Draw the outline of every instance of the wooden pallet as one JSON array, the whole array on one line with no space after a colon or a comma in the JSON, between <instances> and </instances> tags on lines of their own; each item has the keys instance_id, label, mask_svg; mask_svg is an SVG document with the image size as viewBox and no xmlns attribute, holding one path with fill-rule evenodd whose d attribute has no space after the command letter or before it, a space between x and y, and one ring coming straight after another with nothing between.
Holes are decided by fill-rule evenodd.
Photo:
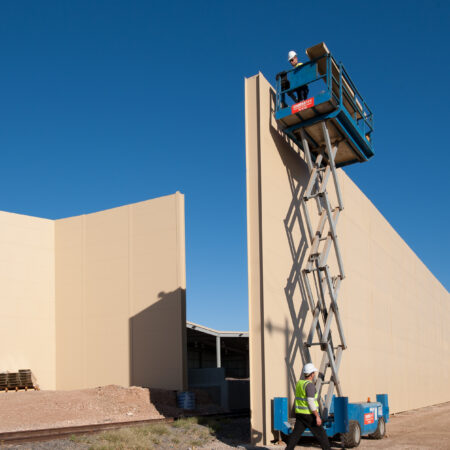
<instances>
[{"instance_id":1,"label":"wooden pallet","mask_svg":"<svg viewBox=\"0 0 450 450\"><path fill-rule=\"evenodd\" d=\"M4 391L6 392L11 391L26 390L31 389L38 390L39 388L34 384L33 380L32 371L29 369L22 369L17 372L6 372L0 373L0 391Z\"/></svg>"},{"instance_id":2,"label":"wooden pallet","mask_svg":"<svg viewBox=\"0 0 450 450\"><path fill-rule=\"evenodd\" d=\"M10 386L1 386L0 384L0 391L6 391L4 392L14 391L16 392L20 390L26 390L24 391L33 390L38 391L39 389L39 387L38 386L30 385Z\"/></svg>"}]
</instances>

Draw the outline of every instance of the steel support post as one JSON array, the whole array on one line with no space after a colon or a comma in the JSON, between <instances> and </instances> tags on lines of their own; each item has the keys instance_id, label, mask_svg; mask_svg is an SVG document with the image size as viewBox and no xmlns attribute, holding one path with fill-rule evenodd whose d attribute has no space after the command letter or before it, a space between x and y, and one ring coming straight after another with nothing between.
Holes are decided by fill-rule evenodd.
<instances>
[{"instance_id":1,"label":"steel support post","mask_svg":"<svg viewBox=\"0 0 450 450\"><path fill-rule=\"evenodd\" d=\"M220 368L221 366L221 341L220 336L216 336L216 362L217 368Z\"/></svg>"}]
</instances>

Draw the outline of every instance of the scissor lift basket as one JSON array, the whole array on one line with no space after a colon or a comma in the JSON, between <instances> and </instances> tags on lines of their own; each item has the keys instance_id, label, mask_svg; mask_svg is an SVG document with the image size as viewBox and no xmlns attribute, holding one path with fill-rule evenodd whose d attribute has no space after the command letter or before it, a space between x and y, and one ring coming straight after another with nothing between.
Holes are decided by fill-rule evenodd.
<instances>
[{"instance_id":1,"label":"scissor lift basket","mask_svg":"<svg viewBox=\"0 0 450 450\"><path fill-rule=\"evenodd\" d=\"M336 167L348 165L357 162L365 162L374 155L371 136L373 129L373 114L360 94L347 72L342 63L337 63L323 42L308 49L307 53L310 60L300 66L277 75L277 91L275 116L283 131L293 140L301 146L300 128L304 130L308 140L310 149L313 154L319 154L325 147L320 122L326 120L332 145L338 148L335 159ZM301 86L308 86L310 94L306 100L290 105L287 104L289 94L294 94Z\"/></svg>"}]
</instances>

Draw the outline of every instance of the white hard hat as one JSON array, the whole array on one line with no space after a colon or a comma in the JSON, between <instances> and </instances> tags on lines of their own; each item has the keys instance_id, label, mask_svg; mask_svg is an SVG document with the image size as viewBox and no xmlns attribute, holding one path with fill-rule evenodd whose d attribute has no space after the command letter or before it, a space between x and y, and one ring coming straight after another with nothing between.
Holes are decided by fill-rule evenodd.
<instances>
[{"instance_id":1,"label":"white hard hat","mask_svg":"<svg viewBox=\"0 0 450 450\"><path fill-rule=\"evenodd\" d=\"M303 371L303 373L306 374L310 374L314 372L318 372L318 370L312 363L308 363L304 366Z\"/></svg>"},{"instance_id":2,"label":"white hard hat","mask_svg":"<svg viewBox=\"0 0 450 450\"><path fill-rule=\"evenodd\" d=\"M289 51L288 56L288 61L290 61L292 59L296 56L297 56L297 53L294 51Z\"/></svg>"}]
</instances>

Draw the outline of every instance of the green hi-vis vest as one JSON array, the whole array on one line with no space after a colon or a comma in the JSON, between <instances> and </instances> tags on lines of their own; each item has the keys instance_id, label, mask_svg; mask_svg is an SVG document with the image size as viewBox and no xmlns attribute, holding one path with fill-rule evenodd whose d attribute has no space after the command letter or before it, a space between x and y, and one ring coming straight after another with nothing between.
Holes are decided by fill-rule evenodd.
<instances>
[{"instance_id":1,"label":"green hi-vis vest","mask_svg":"<svg viewBox=\"0 0 450 450\"><path fill-rule=\"evenodd\" d=\"M296 386L295 413L300 414L312 414L309 408L306 395L306 386L312 381L308 380L299 380ZM317 391L314 398L314 399L317 410L319 410L318 397Z\"/></svg>"}]
</instances>

